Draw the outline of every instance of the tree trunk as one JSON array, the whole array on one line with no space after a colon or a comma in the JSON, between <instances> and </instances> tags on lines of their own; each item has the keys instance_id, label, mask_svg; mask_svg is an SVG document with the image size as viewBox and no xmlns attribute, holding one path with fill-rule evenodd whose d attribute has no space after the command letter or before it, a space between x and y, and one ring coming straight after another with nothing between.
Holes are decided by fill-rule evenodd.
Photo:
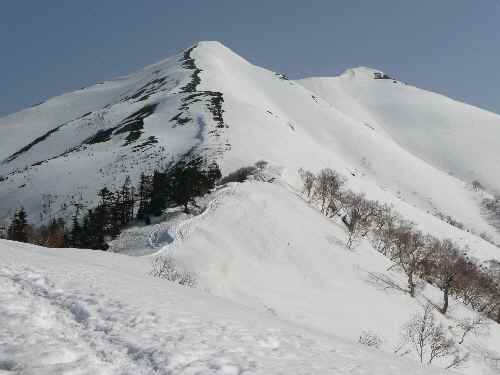
<instances>
[{"instance_id":1,"label":"tree trunk","mask_svg":"<svg viewBox=\"0 0 500 375\"><path fill-rule=\"evenodd\" d=\"M415 295L415 285L413 281L413 273L411 273L408 275L408 279L409 293L411 297L414 297Z\"/></svg>"},{"instance_id":2,"label":"tree trunk","mask_svg":"<svg viewBox=\"0 0 500 375\"><path fill-rule=\"evenodd\" d=\"M449 302L449 291L447 287L445 287L443 291L443 302L444 300L443 306L441 310L442 314L446 314L448 308Z\"/></svg>"}]
</instances>

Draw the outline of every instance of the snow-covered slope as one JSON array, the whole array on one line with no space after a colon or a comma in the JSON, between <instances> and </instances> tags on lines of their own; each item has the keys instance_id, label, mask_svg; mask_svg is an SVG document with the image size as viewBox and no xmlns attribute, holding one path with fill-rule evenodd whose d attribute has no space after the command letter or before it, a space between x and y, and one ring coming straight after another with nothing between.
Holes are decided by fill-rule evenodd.
<instances>
[{"instance_id":1,"label":"snow-covered slope","mask_svg":"<svg viewBox=\"0 0 500 375\"><path fill-rule=\"evenodd\" d=\"M268 313L263 313L195 290L183 288L148 276L149 264L146 260L117 254L71 249L47 249L0 240L0 254L4 260L0 266L0 372L7 374L216 374L356 374L393 375L406 374L445 374L443 370L429 367L421 368L419 364L348 342L337 337L303 328L286 322Z\"/></svg>"},{"instance_id":2,"label":"snow-covered slope","mask_svg":"<svg viewBox=\"0 0 500 375\"><path fill-rule=\"evenodd\" d=\"M442 295L438 290L428 285L419 291L417 298L412 298L404 291L406 284L404 276L397 270L388 271L393 263L373 249L366 240L352 252L345 247L346 233L342 223L325 218L299 194L278 179L271 183L253 181L240 184L234 183L213 193L208 199L207 210L201 215L147 227L127 229L112 245L112 249L131 255L143 255L147 253L173 257L179 266L196 276L199 289L236 302L258 311L268 312L281 319L311 330L337 336L355 343L365 330L375 334L383 340L380 350L390 354L401 342L402 328L414 313L418 313L429 300L440 306ZM500 356L500 326L492 322L479 338L470 336L460 348L462 356L469 352L470 358L459 370L467 374L493 374L499 369L488 358ZM474 313L453 301L450 311L446 318L437 313L449 335L459 341L461 331L457 326L458 319L474 317ZM444 368L450 364L451 359L447 358L435 363ZM147 233L156 241L149 241L145 235L139 236L138 232ZM412 353L407 358L416 358ZM389 287L390 283L400 287Z\"/></svg>"},{"instance_id":3,"label":"snow-covered slope","mask_svg":"<svg viewBox=\"0 0 500 375\"><path fill-rule=\"evenodd\" d=\"M382 72L363 67L348 70L338 77L308 78L298 82L323 98L338 110L350 117L365 123L378 131L385 132L406 149L435 166L467 182L477 179L490 190L500 193L500 174L497 169L500 164L499 144L500 136L500 116L496 114L403 83L389 77Z\"/></svg>"}]
</instances>

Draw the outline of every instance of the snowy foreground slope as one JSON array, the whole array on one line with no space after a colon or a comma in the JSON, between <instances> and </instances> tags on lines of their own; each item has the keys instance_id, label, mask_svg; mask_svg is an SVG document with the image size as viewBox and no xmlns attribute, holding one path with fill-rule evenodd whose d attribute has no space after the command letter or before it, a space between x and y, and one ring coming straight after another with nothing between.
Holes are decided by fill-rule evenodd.
<instances>
[{"instance_id":1,"label":"snowy foreground slope","mask_svg":"<svg viewBox=\"0 0 500 375\"><path fill-rule=\"evenodd\" d=\"M429 374L450 373L434 368L422 368L413 361L398 358L347 342L339 338L287 323L269 313L262 313L195 290L183 288L148 276L149 264L146 259L133 258L122 255L92 251L67 249L48 249L0 240L0 253L3 259L0 268L0 374L206 374L395 374Z\"/></svg>"}]
</instances>

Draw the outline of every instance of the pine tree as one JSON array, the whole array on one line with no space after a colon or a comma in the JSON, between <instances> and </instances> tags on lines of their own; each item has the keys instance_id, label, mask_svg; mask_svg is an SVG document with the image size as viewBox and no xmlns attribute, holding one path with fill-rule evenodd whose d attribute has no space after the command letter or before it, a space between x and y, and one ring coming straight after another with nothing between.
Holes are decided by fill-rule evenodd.
<instances>
[{"instance_id":1,"label":"pine tree","mask_svg":"<svg viewBox=\"0 0 500 375\"><path fill-rule=\"evenodd\" d=\"M147 220L148 216L148 210L150 206L151 193L151 188L150 179L143 172L140 177L139 192L138 190L139 205L137 215L137 220Z\"/></svg>"},{"instance_id":2,"label":"pine tree","mask_svg":"<svg viewBox=\"0 0 500 375\"><path fill-rule=\"evenodd\" d=\"M151 199L149 208L148 213L154 216L160 216L167 205L167 197L166 193L167 187L165 183L166 178L165 174L161 173L158 171L154 171L152 180Z\"/></svg>"},{"instance_id":3,"label":"pine tree","mask_svg":"<svg viewBox=\"0 0 500 375\"><path fill-rule=\"evenodd\" d=\"M189 203L195 203L194 198L205 194L215 186L215 182L221 177L220 171L215 163L210 165L207 171L200 169L201 161L197 161L187 165L183 164L177 165L171 172L168 179L169 195L173 202L184 207L184 211L187 212Z\"/></svg>"},{"instance_id":4,"label":"pine tree","mask_svg":"<svg viewBox=\"0 0 500 375\"><path fill-rule=\"evenodd\" d=\"M11 240L21 242L29 242L29 235L30 227L27 221L27 215L24 208L20 208L15 214L11 224L8 230L8 239Z\"/></svg>"},{"instance_id":5,"label":"pine tree","mask_svg":"<svg viewBox=\"0 0 500 375\"><path fill-rule=\"evenodd\" d=\"M83 245L83 237L82 228L80 224L78 216L79 216L79 212L80 208L78 205L75 213L72 219L72 227L69 236L68 246L77 248L81 248Z\"/></svg>"}]
</instances>

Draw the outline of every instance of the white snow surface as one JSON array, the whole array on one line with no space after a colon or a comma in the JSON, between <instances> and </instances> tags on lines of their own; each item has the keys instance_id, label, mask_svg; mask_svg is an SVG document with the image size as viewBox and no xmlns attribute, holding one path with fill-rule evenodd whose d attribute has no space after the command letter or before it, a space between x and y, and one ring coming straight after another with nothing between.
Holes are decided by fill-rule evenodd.
<instances>
[{"instance_id":1,"label":"white snow surface","mask_svg":"<svg viewBox=\"0 0 500 375\"><path fill-rule=\"evenodd\" d=\"M5 374L291 374L437 374L449 372L430 367L424 368L410 360L399 358L346 341L334 336L306 329L284 321L268 313L263 313L193 289L188 289L148 276L149 264L146 258L134 258L123 255L94 251L67 249L48 249L1 240L0 291L0 373Z\"/></svg>"}]
</instances>

